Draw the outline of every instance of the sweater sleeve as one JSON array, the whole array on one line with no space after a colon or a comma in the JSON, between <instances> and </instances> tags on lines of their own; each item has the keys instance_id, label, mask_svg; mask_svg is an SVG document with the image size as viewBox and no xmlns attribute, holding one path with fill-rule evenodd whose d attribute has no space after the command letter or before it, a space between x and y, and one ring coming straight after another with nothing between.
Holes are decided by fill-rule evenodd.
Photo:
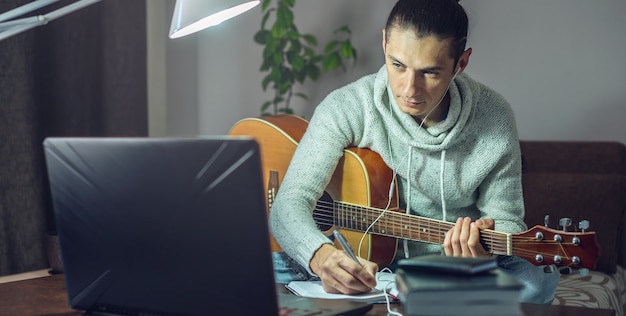
<instances>
[{"instance_id":1,"label":"sweater sleeve","mask_svg":"<svg viewBox=\"0 0 626 316\"><path fill-rule=\"evenodd\" d=\"M491 152L499 154L494 166L479 187L479 195L476 204L481 213L481 217L488 217L495 220L495 230L511 233L516 233L527 229L524 219L524 205L521 178L521 156L514 114L509 104L497 93L490 91L488 97L497 102L492 102L493 106L488 114L490 120L482 124L484 136L494 141L490 143Z\"/></svg>"},{"instance_id":2,"label":"sweater sleeve","mask_svg":"<svg viewBox=\"0 0 626 316\"><path fill-rule=\"evenodd\" d=\"M338 104L341 99L336 93L326 98L316 109L307 129L293 156L288 169L279 187L277 195L270 212L270 228L273 235L283 250L311 273L309 264L313 255L323 244L332 242L316 227L312 214L318 199L322 196L346 147L351 144L353 137L351 122L355 118L349 119L343 104Z\"/></svg>"}]
</instances>

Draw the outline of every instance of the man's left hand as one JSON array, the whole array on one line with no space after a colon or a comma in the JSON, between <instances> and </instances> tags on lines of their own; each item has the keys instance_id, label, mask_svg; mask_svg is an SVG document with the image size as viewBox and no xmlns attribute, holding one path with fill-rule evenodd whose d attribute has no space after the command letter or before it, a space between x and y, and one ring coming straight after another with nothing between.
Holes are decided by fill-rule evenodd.
<instances>
[{"instance_id":1,"label":"man's left hand","mask_svg":"<svg viewBox=\"0 0 626 316\"><path fill-rule=\"evenodd\" d=\"M480 242L480 229L493 229L495 224L493 219L479 219L474 222L468 217L464 218L458 218L454 227L446 233L443 245L446 256L477 257L485 257L490 255L485 249Z\"/></svg>"}]
</instances>

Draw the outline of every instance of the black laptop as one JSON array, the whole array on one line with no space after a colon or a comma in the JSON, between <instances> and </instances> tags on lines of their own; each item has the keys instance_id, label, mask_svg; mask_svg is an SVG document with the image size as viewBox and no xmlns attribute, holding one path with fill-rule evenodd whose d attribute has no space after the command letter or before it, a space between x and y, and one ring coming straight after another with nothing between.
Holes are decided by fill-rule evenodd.
<instances>
[{"instance_id":1,"label":"black laptop","mask_svg":"<svg viewBox=\"0 0 626 316\"><path fill-rule=\"evenodd\" d=\"M253 139L214 136L189 138L49 138L43 141L69 302L72 308L92 313L131 315L277 315L286 309L315 310L322 313L315 315L359 315L371 309L371 305L355 302L308 299L287 294L277 295L272 265L258 144Z\"/></svg>"}]
</instances>

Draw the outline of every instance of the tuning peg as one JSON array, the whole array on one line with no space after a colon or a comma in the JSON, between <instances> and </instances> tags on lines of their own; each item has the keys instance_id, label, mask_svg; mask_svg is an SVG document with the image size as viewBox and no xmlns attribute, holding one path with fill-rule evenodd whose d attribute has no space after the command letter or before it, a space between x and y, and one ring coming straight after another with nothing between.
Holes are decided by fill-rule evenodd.
<instances>
[{"instance_id":1,"label":"tuning peg","mask_svg":"<svg viewBox=\"0 0 626 316\"><path fill-rule=\"evenodd\" d=\"M573 271L578 271L579 274L584 277L585 275L586 277L589 273L589 269L583 268L576 269L576 268L569 267L565 266L566 267L562 267L558 268L558 271L562 274L571 274L575 272ZM546 272L546 270L544 267L544 272Z\"/></svg>"},{"instance_id":2,"label":"tuning peg","mask_svg":"<svg viewBox=\"0 0 626 316\"><path fill-rule=\"evenodd\" d=\"M545 215L544 220L544 225L545 227L549 227L549 221L550 215Z\"/></svg>"},{"instance_id":3,"label":"tuning peg","mask_svg":"<svg viewBox=\"0 0 626 316\"><path fill-rule=\"evenodd\" d=\"M584 221L580 221L578 226L581 231L584 232L590 227L590 222L587 220L582 220Z\"/></svg>"},{"instance_id":4,"label":"tuning peg","mask_svg":"<svg viewBox=\"0 0 626 316\"><path fill-rule=\"evenodd\" d=\"M566 267L562 267L558 268L559 272L562 274L571 274L573 270L571 267L565 266Z\"/></svg>"},{"instance_id":5,"label":"tuning peg","mask_svg":"<svg viewBox=\"0 0 626 316\"><path fill-rule=\"evenodd\" d=\"M561 226L563 231L567 231L567 228L572 225L572 220L569 218L561 218L559 221L559 226Z\"/></svg>"}]
</instances>

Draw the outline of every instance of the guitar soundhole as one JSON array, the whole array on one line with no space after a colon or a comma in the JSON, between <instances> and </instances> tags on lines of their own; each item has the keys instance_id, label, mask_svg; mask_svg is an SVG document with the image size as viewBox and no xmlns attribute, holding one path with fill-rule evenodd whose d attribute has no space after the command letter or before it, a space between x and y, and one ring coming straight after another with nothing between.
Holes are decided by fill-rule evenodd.
<instances>
[{"instance_id":1,"label":"guitar soundhole","mask_svg":"<svg viewBox=\"0 0 626 316\"><path fill-rule=\"evenodd\" d=\"M318 201L316 208L318 211L314 211L313 214L314 221L315 221L319 230L323 231L327 231L331 229L333 225L332 208L333 201L330 195L325 191L322 196ZM329 210L330 208L331 212L320 211L321 210Z\"/></svg>"}]
</instances>

